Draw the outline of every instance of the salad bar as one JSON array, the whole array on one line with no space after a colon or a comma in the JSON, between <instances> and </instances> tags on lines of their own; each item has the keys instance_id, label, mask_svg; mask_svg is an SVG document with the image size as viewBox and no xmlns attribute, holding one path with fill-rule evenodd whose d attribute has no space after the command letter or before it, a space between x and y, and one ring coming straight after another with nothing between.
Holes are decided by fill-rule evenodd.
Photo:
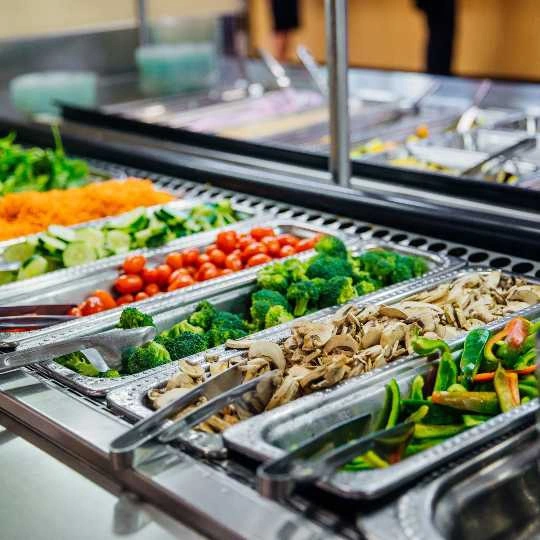
<instances>
[{"instance_id":1,"label":"salad bar","mask_svg":"<svg viewBox=\"0 0 540 540\"><path fill-rule=\"evenodd\" d=\"M515 237L519 257L468 246L467 227L456 218L456 234L462 234L463 242L367 223L353 206L325 213L312 200L332 201L313 179L302 207L282 201L294 190L261 184L255 169L249 183L231 180L234 190L213 186L203 170L191 172L189 180L131 168L121 159L114 163L93 160L94 153L67 156L57 135L56 150L30 150L28 179L17 173L20 189L6 189L0 203L10 224L1 243L0 328L0 418L5 426L28 437L36 437L83 468L91 479L127 490L207 536L218 538L434 538L473 537L477 521L485 512L471 483L475 477L486 499L489 489L481 463L515 475L507 482L522 486L520 500L538 487L532 431L540 400L535 345L540 315L540 266L536 253ZM489 538L510 537L537 529L538 505L531 504L528 511L491 525ZM73 183L59 184L58 176L50 174L36 185L38 153L50 152L81 171ZM523 140L513 135L502 141L483 126L470 133L477 154L495 152ZM29 150L21 133L17 149L10 135L0 147L0 163ZM435 142L419 128L405 145L430 151ZM474 503L465 512L447 490L460 484ZM12 196L37 217L26 230L27 217L6 209ZM38 210L43 192L59 200L42 212ZM0 181L15 186L12 169L0 167ZM457 134L440 131L440 137L460 151ZM85 213L71 210L79 198L87 201ZM386 105L375 104L369 114L387 114ZM68 152L73 140L68 127L62 134ZM502 472L492 493L503 493ZM204 119L191 110L193 124ZM62 193L73 195L67 208Z\"/></svg>"}]
</instances>

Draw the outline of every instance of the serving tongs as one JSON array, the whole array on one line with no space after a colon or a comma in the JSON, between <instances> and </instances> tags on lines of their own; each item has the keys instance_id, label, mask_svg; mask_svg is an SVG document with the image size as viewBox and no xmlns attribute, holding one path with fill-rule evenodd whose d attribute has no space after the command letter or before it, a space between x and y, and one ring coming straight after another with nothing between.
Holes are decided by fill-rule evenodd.
<instances>
[{"instance_id":1,"label":"serving tongs","mask_svg":"<svg viewBox=\"0 0 540 540\"><path fill-rule=\"evenodd\" d=\"M65 339L49 345L40 345L10 352L0 355L0 373L42 362L51 361L60 356L79 351L87 351L96 350L102 355L100 359L94 358L92 354L85 354L89 361L97 370L117 369L121 364L121 355L123 350L129 347L141 345L150 341L156 336L156 330L153 326L131 329L115 329L90 336L83 336Z\"/></svg>"},{"instance_id":2,"label":"serving tongs","mask_svg":"<svg viewBox=\"0 0 540 540\"><path fill-rule=\"evenodd\" d=\"M467 134L473 126L480 112L480 106L490 91L493 83L488 79L484 79L478 87L473 97L471 105L462 113L456 124L456 132L462 135Z\"/></svg>"},{"instance_id":3,"label":"serving tongs","mask_svg":"<svg viewBox=\"0 0 540 540\"><path fill-rule=\"evenodd\" d=\"M74 318L75 317L66 314L74 305L72 304L43 304L41 305L30 305L0 306L0 331L27 331L39 329L61 323Z\"/></svg>"},{"instance_id":4,"label":"serving tongs","mask_svg":"<svg viewBox=\"0 0 540 540\"><path fill-rule=\"evenodd\" d=\"M391 449L403 448L414 434L414 423L408 422L399 424L394 427L366 434L372 415L363 413L337 425L310 439L294 450L281 457L261 465L257 471L257 490L265 497L276 500L283 500L291 494L297 484L316 483L327 482L342 467L355 458L371 450L386 452Z\"/></svg>"},{"instance_id":5,"label":"serving tongs","mask_svg":"<svg viewBox=\"0 0 540 540\"><path fill-rule=\"evenodd\" d=\"M511 145L493 152L473 166L461 171L458 176L474 176L482 173L484 165L497 158L509 159L517 153L521 151L526 151L535 148L537 143L536 137L527 137Z\"/></svg>"},{"instance_id":6,"label":"serving tongs","mask_svg":"<svg viewBox=\"0 0 540 540\"><path fill-rule=\"evenodd\" d=\"M285 68L281 64L268 50L263 48L259 48L258 51L262 59L264 65L273 77L278 88L283 89L289 88L291 85L291 81L286 72Z\"/></svg>"},{"instance_id":7,"label":"serving tongs","mask_svg":"<svg viewBox=\"0 0 540 540\"><path fill-rule=\"evenodd\" d=\"M199 385L139 422L131 429L113 441L110 447L110 453L113 466L116 470L123 470L132 466L136 460L136 451L149 442L155 439L163 443L181 442L196 452L201 453L208 457L224 457L225 451L221 436L190 431L195 427L220 411L228 405L235 404L236 408L244 411L249 416L255 396L273 384L274 376L278 374L277 370L267 372L258 377L243 383L244 373L237 364ZM207 402L182 417L173 420L169 419L186 407L196 402L201 398L207 398Z\"/></svg>"}]
</instances>

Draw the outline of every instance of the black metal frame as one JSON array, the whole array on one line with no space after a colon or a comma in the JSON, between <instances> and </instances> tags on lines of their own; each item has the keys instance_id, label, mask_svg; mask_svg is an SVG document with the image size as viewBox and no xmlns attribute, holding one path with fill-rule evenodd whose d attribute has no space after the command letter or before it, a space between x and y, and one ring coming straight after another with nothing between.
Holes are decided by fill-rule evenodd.
<instances>
[{"instance_id":1,"label":"black metal frame","mask_svg":"<svg viewBox=\"0 0 540 540\"><path fill-rule=\"evenodd\" d=\"M198 133L183 129L147 123L127 118L117 114L104 112L98 109L89 109L64 105L62 109L62 116L67 120L135 134L181 144L225 152L242 156L247 156L290 164L320 170L328 170L328 158L325 154L304 150L296 150L289 147L231 139L212 134ZM354 176L376 179L382 181L449 195L523 209L537 211L540 206L540 192L503 184L490 183L464 178L452 177L434 172L411 170L352 160L352 172Z\"/></svg>"},{"instance_id":2,"label":"black metal frame","mask_svg":"<svg viewBox=\"0 0 540 540\"><path fill-rule=\"evenodd\" d=\"M99 139L90 140L67 128L62 131L64 147L70 152L84 157L104 160L121 165L169 175L219 187L349 217L390 227L442 238L447 240L493 250L540 261L540 229L530 222L515 220L503 220L492 215L465 211L460 212L440 205L419 205L402 197L398 203L389 196L368 196L360 191L315 182L282 174L248 170L236 168L229 173L221 163L215 163L213 168L208 167L206 160L172 151L146 147L130 143ZM0 132L16 131L20 142L45 146L51 146L54 142L48 126L5 120L0 120Z\"/></svg>"}]
</instances>

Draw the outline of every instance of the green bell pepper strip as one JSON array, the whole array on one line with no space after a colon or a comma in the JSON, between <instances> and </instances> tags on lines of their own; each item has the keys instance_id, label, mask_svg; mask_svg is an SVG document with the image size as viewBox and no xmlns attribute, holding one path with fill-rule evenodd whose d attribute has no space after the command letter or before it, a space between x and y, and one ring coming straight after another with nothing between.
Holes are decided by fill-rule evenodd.
<instances>
[{"instance_id":1,"label":"green bell pepper strip","mask_svg":"<svg viewBox=\"0 0 540 540\"><path fill-rule=\"evenodd\" d=\"M530 398L535 398L540 396L540 393L537 387L533 387L532 385L524 384L518 384L518 388L520 396L526 396Z\"/></svg>"},{"instance_id":2,"label":"green bell pepper strip","mask_svg":"<svg viewBox=\"0 0 540 540\"><path fill-rule=\"evenodd\" d=\"M499 401L495 392L433 392L432 397L433 403L446 406L455 409L476 413L493 415L500 412Z\"/></svg>"},{"instance_id":3,"label":"green bell pepper strip","mask_svg":"<svg viewBox=\"0 0 540 540\"><path fill-rule=\"evenodd\" d=\"M502 412L507 412L520 405L520 395L518 385L518 375L515 373L508 373L500 364L495 373L494 380L494 385L500 408Z\"/></svg>"},{"instance_id":4,"label":"green bell pepper strip","mask_svg":"<svg viewBox=\"0 0 540 540\"><path fill-rule=\"evenodd\" d=\"M435 352L439 352L442 354L446 353L450 354L451 352L449 347L445 341L438 339L431 339L423 337L418 336L414 336L411 341L412 347L416 353L422 356L429 356Z\"/></svg>"},{"instance_id":5,"label":"green bell pepper strip","mask_svg":"<svg viewBox=\"0 0 540 540\"><path fill-rule=\"evenodd\" d=\"M445 441L446 437L442 438L438 438L422 439L418 440L414 439L407 447L405 451L405 457L409 457L441 443Z\"/></svg>"},{"instance_id":6,"label":"green bell pepper strip","mask_svg":"<svg viewBox=\"0 0 540 540\"><path fill-rule=\"evenodd\" d=\"M414 400L424 400L423 393L424 379L422 375L417 375L413 380L411 386L409 395L409 399Z\"/></svg>"},{"instance_id":7,"label":"green bell pepper strip","mask_svg":"<svg viewBox=\"0 0 540 540\"><path fill-rule=\"evenodd\" d=\"M450 352L444 352L441 357L439 363L436 377L434 385L434 391L444 391L457 382L457 366Z\"/></svg>"},{"instance_id":8,"label":"green bell pepper strip","mask_svg":"<svg viewBox=\"0 0 540 540\"><path fill-rule=\"evenodd\" d=\"M536 376L532 374L531 375L521 376L520 375L519 381L519 385L527 385L535 387L538 387L538 381Z\"/></svg>"},{"instance_id":9,"label":"green bell pepper strip","mask_svg":"<svg viewBox=\"0 0 540 540\"><path fill-rule=\"evenodd\" d=\"M474 415L464 414L462 417L464 425L467 427L474 427L483 423L489 420L492 417L485 415Z\"/></svg>"},{"instance_id":10,"label":"green bell pepper strip","mask_svg":"<svg viewBox=\"0 0 540 540\"><path fill-rule=\"evenodd\" d=\"M417 423L423 420L428 414L430 409L428 405L423 405L420 407L408 417L406 418L405 423L410 422Z\"/></svg>"},{"instance_id":11,"label":"green bell pepper strip","mask_svg":"<svg viewBox=\"0 0 540 540\"><path fill-rule=\"evenodd\" d=\"M363 455L363 457L368 464L369 464L374 468L387 468L390 464L373 451L370 450Z\"/></svg>"},{"instance_id":12,"label":"green bell pepper strip","mask_svg":"<svg viewBox=\"0 0 540 540\"><path fill-rule=\"evenodd\" d=\"M457 425L453 424L447 425L432 425L419 423L415 425L414 437L417 439L424 439L437 438L450 437L455 435L466 429L466 425Z\"/></svg>"},{"instance_id":13,"label":"green bell pepper strip","mask_svg":"<svg viewBox=\"0 0 540 540\"><path fill-rule=\"evenodd\" d=\"M395 426L398 420L401 408L400 403L401 399L399 387L396 380L392 379L386 386L385 391L385 398L383 406L376 423L374 431L378 431L383 429L387 429Z\"/></svg>"},{"instance_id":14,"label":"green bell pepper strip","mask_svg":"<svg viewBox=\"0 0 540 540\"><path fill-rule=\"evenodd\" d=\"M484 348L489 339L490 334L489 330L482 328L478 328L469 332L466 337L460 363L460 367L463 378L463 383L466 389L470 387L474 377L478 371L483 359Z\"/></svg>"},{"instance_id":15,"label":"green bell pepper strip","mask_svg":"<svg viewBox=\"0 0 540 540\"><path fill-rule=\"evenodd\" d=\"M456 383L454 384L453 384L446 390L449 392L465 392L468 390L462 384Z\"/></svg>"},{"instance_id":16,"label":"green bell pepper strip","mask_svg":"<svg viewBox=\"0 0 540 540\"><path fill-rule=\"evenodd\" d=\"M530 402L531 400L532 399L528 396L524 396L521 400L521 405L523 405Z\"/></svg>"}]
</instances>

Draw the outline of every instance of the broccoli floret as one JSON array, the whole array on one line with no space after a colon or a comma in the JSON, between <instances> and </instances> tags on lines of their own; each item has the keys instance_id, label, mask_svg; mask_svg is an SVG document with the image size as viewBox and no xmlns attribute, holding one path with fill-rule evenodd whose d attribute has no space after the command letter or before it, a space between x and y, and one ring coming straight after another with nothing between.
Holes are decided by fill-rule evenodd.
<instances>
[{"instance_id":1,"label":"broccoli floret","mask_svg":"<svg viewBox=\"0 0 540 540\"><path fill-rule=\"evenodd\" d=\"M99 370L93 366L82 352L78 351L56 358L55 361L65 367L81 375L89 377L98 377L100 374Z\"/></svg>"},{"instance_id":2,"label":"broccoli floret","mask_svg":"<svg viewBox=\"0 0 540 540\"><path fill-rule=\"evenodd\" d=\"M267 312L265 318L265 328L269 328L286 322L291 320L294 318L281 304L276 306L272 306Z\"/></svg>"},{"instance_id":3,"label":"broccoli floret","mask_svg":"<svg viewBox=\"0 0 540 540\"><path fill-rule=\"evenodd\" d=\"M386 284L388 281L395 267L395 263L391 258L387 257L383 251L369 251L362 254L355 259L358 265L359 269L369 273L370 276Z\"/></svg>"},{"instance_id":4,"label":"broccoli floret","mask_svg":"<svg viewBox=\"0 0 540 540\"><path fill-rule=\"evenodd\" d=\"M287 273L289 278L289 282L293 282L300 281L306 279L306 263L301 261L296 258L292 258L284 261L283 266Z\"/></svg>"},{"instance_id":5,"label":"broccoli floret","mask_svg":"<svg viewBox=\"0 0 540 540\"><path fill-rule=\"evenodd\" d=\"M247 335L248 329L241 317L233 313L223 311L219 311L215 317L211 328L208 333L208 340L211 347L217 346L230 339L239 339Z\"/></svg>"},{"instance_id":6,"label":"broccoli floret","mask_svg":"<svg viewBox=\"0 0 540 540\"><path fill-rule=\"evenodd\" d=\"M141 346L130 348L123 353L122 358L122 372L128 374L135 374L170 362L171 358L169 353L163 345L155 341L151 341Z\"/></svg>"},{"instance_id":7,"label":"broccoli floret","mask_svg":"<svg viewBox=\"0 0 540 540\"><path fill-rule=\"evenodd\" d=\"M414 277L412 269L405 261L398 260L390 276L390 283L398 283L410 279Z\"/></svg>"},{"instance_id":8,"label":"broccoli floret","mask_svg":"<svg viewBox=\"0 0 540 540\"><path fill-rule=\"evenodd\" d=\"M217 312L217 310L207 301L203 301L198 304L196 311L190 315L188 319L189 323L193 325L201 328L206 331L209 330L212 325L213 320Z\"/></svg>"},{"instance_id":9,"label":"broccoli floret","mask_svg":"<svg viewBox=\"0 0 540 540\"><path fill-rule=\"evenodd\" d=\"M349 260L325 255L317 255L309 261L306 273L309 278L320 278L328 280L336 276L351 277L353 272L352 264Z\"/></svg>"},{"instance_id":10,"label":"broccoli floret","mask_svg":"<svg viewBox=\"0 0 540 540\"><path fill-rule=\"evenodd\" d=\"M232 206L230 199L223 199L215 204L215 219L213 223L214 227L223 227L234 223L238 221L238 218L236 213Z\"/></svg>"},{"instance_id":11,"label":"broccoli floret","mask_svg":"<svg viewBox=\"0 0 540 540\"><path fill-rule=\"evenodd\" d=\"M322 288L320 282L325 280L316 279L314 280L305 280L294 283L290 286L287 292L287 299L294 307L293 314L297 317L304 315L308 310L308 306L316 307L321 293Z\"/></svg>"},{"instance_id":12,"label":"broccoli floret","mask_svg":"<svg viewBox=\"0 0 540 540\"><path fill-rule=\"evenodd\" d=\"M319 240L315 246L315 250L319 253L333 257L343 258L347 258L348 252L346 245L338 238L333 236L325 236Z\"/></svg>"},{"instance_id":13,"label":"broccoli floret","mask_svg":"<svg viewBox=\"0 0 540 540\"><path fill-rule=\"evenodd\" d=\"M132 307L127 307L122 311L117 327L124 329L128 329L151 326L155 326L155 324L152 317L142 312L136 308Z\"/></svg>"},{"instance_id":14,"label":"broccoli floret","mask_svg":"<svg viewBox=\"0 0 540 540\"><path fill-rule=\"evenodd\" d=\"M355 286L358 296L360 296L374 292L380 288L375 281L371 280L363 280L356 283Z\"/></svg>"},{"instance_id":15,"label":"broccoli floret","mask_svg":"<svg viewBox=\"0 0 540 540\"><path fill-rule=\"evenodd\" d=\"M121 376L119 372L118 371L113 369L109 369L109 370L100 373L99 376L99 377L104 378L117 378Z\"/></svg>"},{"instance_id":16,"label":"broccoli floret","mask_svg":"<svg viewBox=\"0 0 540 540\"><path fill-rule=\"evenodd\" d=\"M183 333L203 334L204 332L203 328L190 324L187 320L183 320L173 326L168 330L160 334L160 336L167 337L175 337Z\"/></svg>"},{"instance_id":17,"label":"broccoli floret","mask_svg":"<svg viewBox=\"0 0 540 540\"><path fill-rule=\"evenodd\" d=\"M265 318L268 311L271 307L281 305L286 311L290 311L290 307L285 297L280 293L276 291L265 289L263 289L256 292L251 296L252 304L250 310L252 321L258 329L265 328Z\"/></svg>"},{"instance_id":18,"label":"broccoli floret","mask_svg":"<svg viewBox=\"0 0 540 540\"><path fill-rule=\"evenodd\" d=\"M177 360L203 351L208 348L208 341L206 337L197 333L189 332L183 332L172 336L160 336L155 340L161 345L163 345L168 352L170 356L171 361Z\"/></svg>"},{"instance_id":19,"label":"broccoli floret","mask_svg":"<svg viewBox=\"0 0 540 540\"><path fill-rule=\"evenodd\" d=\"M320 302L321 307L327 307L344 303L358 296L357 290L356 290L350 277L336 276L327 281L321 293Z\"/></svg>"},{"instance_id":20,"label":"broccoli floret","mask_svg":"<svg viewBox=\"0 0 540 540\"><path fill-rule=\"evenodd\" d=\"M422 275L428 271L429 267L427 262L424 258L415 256L410 256L404 255L399 257L398 262L400 261L410 267L413 277L417 277Z\"/></svg>"},{"instance_id":21,"label":"broccoli floret","mask_svg":"<svg viewBox=\"0 0 540 540\"><path fill-rule=\"evenodd\" d=\"M274 290L284 294L289 286L289 280L288 273L284 265L280 263L277 263L260 270L257 275L257 283L261 288L266 289Z\"/></svg>"}]
</instances>

